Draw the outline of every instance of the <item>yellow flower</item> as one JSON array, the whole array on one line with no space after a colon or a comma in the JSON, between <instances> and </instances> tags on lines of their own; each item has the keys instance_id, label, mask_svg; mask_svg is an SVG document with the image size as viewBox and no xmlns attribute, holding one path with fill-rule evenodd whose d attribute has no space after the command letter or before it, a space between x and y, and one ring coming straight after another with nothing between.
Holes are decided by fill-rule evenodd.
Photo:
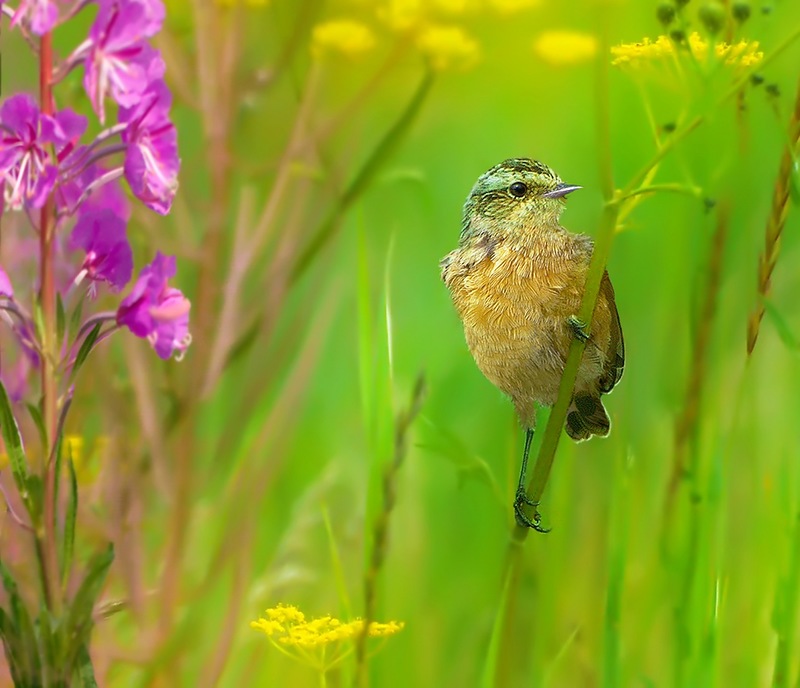
<instances>
[{"instance_id":1,"label":"yellow flower","mask_svg":"<svg viewBox=\"0 0 800 688\"><path fill-rule=\"evenodd\" d=\"M512 14L532 7L539 4L539 0L490 0L490 4L499 14Z\"/></svg>"},{"instance_id":2,"label":"yellow flower","mask_svg":"<svg viewBox=\"0 0 800 688\"><path fill-rule=\"evenodd\" d=\"M590 34L571 31L547 31L540 34L534 41L533 48L537 55L547 62L553 65L566 65L579 63L591 59L597 51L597 40Z\"/></svg>"},{"instance_id":3,"label":"yellow flower","mask_svg":"<svg viewBox=\"0 0 800 688\"><path fill-rule=\"evenodd\" d=\"M680 55L680 50L667 36L659 36L655 42L646 37L642 42L618 45L611 48L612 58L612 65L626 65L637 66L644 61L655 61L668 57ZM763 52L759 51L759 43L755 41L747 41L743 40L736 44L718 43L714 45L714 52L717 58L722 59L727 65L746 67L760 62L763 58ZM709 43L694 31L688 38L688 45L694 57L699 60L705 60L709 52Z\"/></svg>"},{"instance_id":4,"label":"yellow flower","mask_svg":"<svg viewBox=\"0 0 800 688\"><path fill-rule=\"evenodd\" d=\"M328 21L318 24L312 29L311 48L314 57L319 58L328 50L339 52L351 58L355 58L372 49L375 44L375 38L371 29L363 23L345 19Z\"/></svg>"},{"instance_id":5,"label":"yellow flower","mask_svg":"<svg viewBox=\"0 0 800 688\"><path fill-rule=\"evenodd\" d=\"M353 652L355 644L343 642L353 640L363 633L364 621L360 619L344 622L329 615L306 621L305 615L294 606L279 605L266 611L264 616L250 623L251 628L263 632L272 643L299 661L308 664L323 673ZM368 631L370 637L383 638L397 633L405 626L402 622L391 621L384 623L371 621Z\"/></svg>"},{"instance_id":6,"label":"yellow flower","mask_svg":"<svg viewBox=\"0 0 800 688\"><path fill-rule=\"evenodd\" d=\"M440 71L451 69L467 69L471 67L477 62L479 55L479 48L477 42L470 37L462 28L455 26L431 25L422 30L417 39L417 45L420 51L428 58L433 69Z\"/></svg>"},{"instance_id":7,"label":"yellow flower","mask_svg":"<svg viewBox=\"0 0 800 688\"><path fill-rule=\"evenodd\" d=\"M378 16L384 22L393 30L398 31L406 31L415 27L421 23L424 19L423 0L388 0L388 2L378 10Z\"/></svg>"}]
</instances>

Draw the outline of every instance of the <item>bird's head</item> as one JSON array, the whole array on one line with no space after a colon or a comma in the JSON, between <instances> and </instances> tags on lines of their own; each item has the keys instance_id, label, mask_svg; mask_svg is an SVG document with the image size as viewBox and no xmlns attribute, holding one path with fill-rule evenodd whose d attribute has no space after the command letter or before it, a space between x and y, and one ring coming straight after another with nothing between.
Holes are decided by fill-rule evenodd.
<instances>
[{"instance_id":1,"label":"bird's head","mask_svg":"<svg viewBox=\"0 0 800 688\"><path fill-rule=\"evenodd\" d=\"M516 158L503 161L480 176L470 193L464 206L462 236L478 230L517 233L538 227L545 228L556 224L563 209L566 195L582 187L564 183L552 169L540 162L525 158Z\"/></svg>"}]
</instances>

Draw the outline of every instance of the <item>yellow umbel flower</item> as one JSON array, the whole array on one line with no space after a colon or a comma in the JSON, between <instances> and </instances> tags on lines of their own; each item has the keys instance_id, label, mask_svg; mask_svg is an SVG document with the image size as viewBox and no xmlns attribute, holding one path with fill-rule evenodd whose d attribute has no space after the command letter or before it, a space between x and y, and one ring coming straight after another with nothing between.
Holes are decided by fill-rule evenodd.
<instances>
[{"instance_id":1,"label":"yellow umbel flower","mask_svg":"<svg viewBox=\"0 0 800 688\"><path fill-rule=\"evenodd\" d=\"M340 19L327 21L316 25L312 30L311 46L312 54L317 58L330 51L338 52L352 58L356 58L375 47L375 38L371 29L363 23L352 20Z\"/></svg>"},{"instance_id":2,"label":"yellow umbel flower","mask_svg":"<svg viewBox=\"0 0 800 688\"><path fill-rule=\"evenodd\" d=\"M297 607L288 605L279 605L266 610L264 617L250 623L251 628L265 633L272 644L284 653L324 673L340 662L354 651L355 642L345 642L354 640L364 632L364 621L360 618L346 623L329 615L308 620ZM368 636L374 638L384 638L397 633L405 626L402 622L390 621L385 623L371 622L368 629Z\"/></svg>"},{"instance_id":3,"label":"yellow umbel flower","mask_svg":"<svg viewBox=\"0 0 800 688\"><path fill-rule=\"evenodd\" d=\"M540 0L489 0L489 3L498 13L507 15L519 12L539 4Z\"/></svg>"},{"instance_id":4,"label":"yellow umbel flower","mask_svg":"<svg viewBox=\"0 0 800 688\"><path fill-rule=\"evenodd\" d=\"M534 41L533 48L536 54L545 61L553 65L566 65L575 64L589 60L594 57L597 50L597 40L590 34L563 30L561 31L549 31L541 33Z\"/></svg>"},{"instance_id":5,"label":"yellow umbel flower","mask_svg":"<svg viewBox=\"0 0 800 688\"><path fill-rule=\"evenodd\" d=\"M440 71L452 69L468 69L476 63L479 57L479 48L477 43L459 26L429 25L422 30L417 39L417 45L420 51L428 58L433 69Z\"/></svg>"},{"instance_id":6,"label":"yellow umbel flower","mask_svg":"<svg viewBox=\"0 0 800 688\"><path fill-rule=\"evenodd\" d=\"M389 28L395 31L407 31L418 26L424 19L424 14L423 0L388 0L385 4L378 9L378 17L389 26Z\"/></svg>"},{"instance_id":7,"label":"yellow umbel flower","mask_svg":"<svg viewBox=\"0 0 800 688\"><path fill-rule=\"evenodd\" d=\"M655 41L645 38L642 42L623 44L611 47L612 65L623 66L636 66L646 61L655 61L668 57L679 56L680 48L666 36L659 36ZM755 41L747 41L743 40L736 44L718 43L714 44L714 53L718 59L723 60L725 64L732 66L748 67L759 62L763 59L763 52L759 51L759 43ZM694 57L699 60L707 59L709 51L709 43L694 31L688 38L689 49Z\"/></svg>"}]
</instances>

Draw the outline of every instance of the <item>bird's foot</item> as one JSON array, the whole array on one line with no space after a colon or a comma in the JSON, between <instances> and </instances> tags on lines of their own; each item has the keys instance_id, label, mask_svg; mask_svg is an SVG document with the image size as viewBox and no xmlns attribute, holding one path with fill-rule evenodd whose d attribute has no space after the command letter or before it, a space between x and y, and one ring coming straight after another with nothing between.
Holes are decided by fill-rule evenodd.
<instances>
[{"instance_id":1,"label":"bird's foot","mask_svg":"<svg viewBox=\"0 0 800 688\"><path fill-rule=\"evenodd\" d=\"M541 533L547 533L551 529L544 528L541 524L541 516L536 508L540 503L529 498L523 489L518 489L514 503L515 520L519 526L530 528ZM525 505L533 507L533 516L529 517L524 510Z\"/></svg>"},{"instance_id":2,"label":"bird's foot","mask_svg":"<svg viewBox=\"0 0 800 688\"><path fill-rule=\"evenodd\" d=\"M568 316L567 322L574 336L579 340L585 343L590 339L590 335L587 331L587 324L574 315Z\"/></svg>"}]
</instances>

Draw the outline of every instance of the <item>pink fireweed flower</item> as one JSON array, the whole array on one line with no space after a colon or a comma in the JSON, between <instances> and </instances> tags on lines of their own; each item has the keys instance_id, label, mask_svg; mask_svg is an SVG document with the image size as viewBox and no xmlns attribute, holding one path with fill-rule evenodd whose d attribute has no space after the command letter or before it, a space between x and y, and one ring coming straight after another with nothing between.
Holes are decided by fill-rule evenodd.
<instances>
[{"instance_id":1,"label":"pink fireweed flower","mask_svg":"<svg viewBox=\"0 0 800 688\"><path fill-rule=\"evenodd\" d=\"M126 222L109 209L100 209L81 213L68 241L70 250L84 249L86 255L75 283L79 282L85 277L95 282L104 281L108 283L113 291L119 291L130 281L133 268L132 252L126 236ZM90 292L94 295L93 284Z\"/></svg>"},{"instance_id":2,"label":"pink fireweed flower","mask_svg":"<svg viewBox=\"0 0 800 688\"><path fill-rule=\"evenodd\" d=\"M103 179L114 173L97 164L92 164L82 170L78 175L60 183L58 189L56 201L59 211L66 214L81 213L106 209L110 210L125 221L129 220L131 215L131 206L117 178L113 178L103 183ZM73 156L83 155L84 148L78 148ZM87 195L86 191L95 185L91 193ZM64 162L69 165L69 160Z\"/></svg>"},{"instance_id":3,"label":"pink fireweed flower","mask_svg":"<svg viewBox=\"0 0 800 688\"><path fill-rule=\"evenodd\" d=\"M7 274L4 269L0 266L0 297L13 298L13 288L11 284L10 280Z\"/></svg>"},{"instance_id":4,"label":"pink fireweed flower","mask_svg":"<svg viewBox=\"0 0 800 688\"><path fill-rule=\"evenodd\" d=\"M177 147L177 132L169 117L171 94L162 79L151 83L137 104L129 108L121 107L119 113L119 122L128 126L121 133L122 141L128 145L124 165L125 176L134 194L147 206L163 215L168 213L178 186L177 176L180 164Z\"/></svg>"},{"instance_id":5,"label":"pink fireweed flower","mask_svg":"<svg viewBox=\"0 0 800 688\"><path fill-rule=\"evenodd\" d=\"M53 0L21 0L19 5L12 18L11 23L12 28L19 24L24 24L30 28L30 31L36 35L40 36L51 31L58 22L59 16L58 3Z\"/></svg>"},{"instance_id":6,"label":"pink fireweed flower","mask_svg":"<svg viewBox=\"0 0 800 688\"><path fill-rule=\"evenodd\" d=\"M84 86L101 123L105 122L104 98L109 94L120 106L129 107L134 106L152 81L163 77L165 69L164 63L159 53L144 40L160 30L164 15L163 5L155 2L139 2L135 0L101 0L97 16L90 30L89 37L73 54L73 59L82 58L85 67Z\"/></svg>"},{"instance_id":7,"label":"pink fireweed flower","mask_svg":"<svg viewBox=\"0 0 800 688\"><path fill-rule=\"evenodd\" d=\"M158 251L153 262L142 269L132 291L122 301L117 312L117 325L128 327L136 336L148 339L159 357L167 360L177 350L177 360L181 359L192 340L188 328L190 303L179 290L168 286L167 281L176 274L176 262L174 256L165 256Z\"/></svg>"},{"instance_id":8,"label":"pink fireweed flower","mask_svg":"<svg viewBox=\"0 0 800 688\"><path fill-rule=\"evenodd\" d=\"M56 162L59 162L73 150L75 141L84 133L88 120L68 109L63 110L53 116L43 115L34 100L28 94L18 94L7 99L0 108L0 181L5 188L5 202L10 209L19 209L26 205L32 208L40 208L54 187L58 176L58 167L52 162L47 146L52 143L56 152Z\"/></svg>"}]
</instances>

